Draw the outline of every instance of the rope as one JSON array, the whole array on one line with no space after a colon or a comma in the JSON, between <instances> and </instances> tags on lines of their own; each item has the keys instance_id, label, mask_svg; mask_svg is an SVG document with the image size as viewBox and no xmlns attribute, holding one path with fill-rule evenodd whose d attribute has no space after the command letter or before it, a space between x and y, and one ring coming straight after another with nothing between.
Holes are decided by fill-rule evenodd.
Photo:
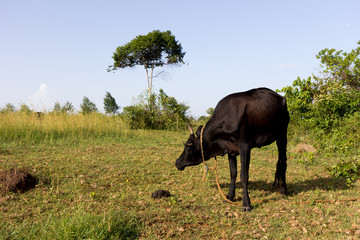
<instances>
[{"instance_id":1,"label":"rope","mask_svg":"<svg viewBox=\"0 0 360 240\"><path fill-rule=\"evenodd\" d=\"M328 200L329 199L323 200L304 201L298 202L294 202L301 205L304 204L325 203L341 202L354 201L360 201L360 198L348 198L350 199L346 199ZM214 167L216 179L216 183L220 194L225 201L231 204L237 205L242 204L239 202L234 202L226 198L225 194L223 192L219 183L219 180L217 170L217 166L218 162L215 156L215 165ZM206 180L207 172L209 168L206 163L205 161L203 147L203 132L206 125L206 123L202 128L200 134L200 143L202 158L204 165L204 169L203 182ZM275 202L275 200L253 200L252 203L273 202Z\"/></svg>"},{"instance_id":2,"label":"rope","mask_svg":"<svg viewBox=\"0 0 360 240\"><path fill-rule=\"evenodd\" d=\"M200 134L200 143L202 158L204 166L204 170L203 181L204 183L207 175L208 167L205 161L203 147L203 132L206 125L206 122L205 124L202 128Z\"/></svg>"},{"instance_id":3,"label":"rope","mask_svg":"<svg viewBox=\"0 0 360 240\"><path fill-rule=\"evenodd\" d=\"M206 125L206 123L202 128L200 134L200 143L202 158L204 164L204 168L203 183L206 179L207 173L208 168L209 169L205 161L203 147L203 132ZM226 197L222 191L221 186L220 187L217 171L217 161L215 156L215 165L214 170L215 168L216 181L218 188L219 191L224 200L228 202L228 203L235 204L241 204L238 202L234 202L226 198Z\"/></svg>"},{"instance_id":4,"label":"rope","mask_svg":"<svg viewBox=\"0 0 360 240\"><path fill-rule=\"evenodd\" d=\"M215 156L215 173L217 186L219 191L221 195L225 201L231 204L240 204L240 202L234 202L226 198L226 197L222 191L221 187L219 183L217 171L217 161Z\"/></svg>"}]
</instances>

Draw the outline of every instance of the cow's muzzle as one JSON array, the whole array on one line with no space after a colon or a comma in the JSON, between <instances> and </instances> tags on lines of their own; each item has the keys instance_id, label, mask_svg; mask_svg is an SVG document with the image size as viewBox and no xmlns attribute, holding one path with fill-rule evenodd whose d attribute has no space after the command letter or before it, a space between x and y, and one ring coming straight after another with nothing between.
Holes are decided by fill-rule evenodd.
<instances>
[{"instance_id":1,"label":"cow's muzzle","mask_svg":"<svg viewBox=\"0 0 360 240\"><path fill-rule=\"evenodd\" d=\"M178 170L183 171L185 169L185 165L183 165L179 163L179 159L177 160L176 161L175 166L176 166Z\"/></svg>"}]
</instances>

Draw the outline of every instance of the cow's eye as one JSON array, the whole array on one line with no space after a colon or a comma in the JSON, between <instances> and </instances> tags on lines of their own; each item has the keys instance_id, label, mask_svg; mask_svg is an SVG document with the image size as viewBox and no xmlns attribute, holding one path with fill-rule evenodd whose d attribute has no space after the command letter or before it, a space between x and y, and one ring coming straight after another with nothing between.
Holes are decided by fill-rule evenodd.
<instances>
[{"instance_id":1,"label":"cow's eye","mask_svg":"<svg viewBox=\"0 0 360 240\"><path fill-rule=\"evenodd\" d=\"M193 146L193 143L184 143L184 145L189 147Z\"/></svg>"}]
</instances>

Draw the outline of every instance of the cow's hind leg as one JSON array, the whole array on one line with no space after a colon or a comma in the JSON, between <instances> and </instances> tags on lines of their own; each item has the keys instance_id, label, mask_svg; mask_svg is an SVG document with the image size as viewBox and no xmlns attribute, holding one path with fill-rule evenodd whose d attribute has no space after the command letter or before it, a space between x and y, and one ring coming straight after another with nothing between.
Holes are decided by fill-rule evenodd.
<instances>
[{"instance_id":1,"label":"cow's hind leg","mask_svg":"<svg viewBox=\"0 0 360 240\"><path fill-rule=\"evenodd\" d=\"M230 174L231 180L229 190L229 194L228 192L227 199L229 199L231 201L233 201L235 196L235 188L237 173L237 160L236 156L234 156L230 154L228 154L229 165L230 169Z\"/></svg>"},{"instance_id":2,"label":"cow's hind leg","mask_svg":"<svg viewBox=\"0 0 360 240\"><path fill-rule=\"evenodd\" d=\"M285 135L285 137L278 139L276 142L278 149L279 155L275 176L275 180L273 186L274 187L279 187L281 193L286 195L287 194L286 175L287 163L286 150L287 142L287 138Z\"/></svg>"},{"instance_id":3,"label":"cow's hind leg","mask_svg":"<svg viewBox=\"0 0 360 240\"><path fill-rule=\"evenodd\" d=\"M242 210L248 212L250 212L252 208L251 206L250 199L248 193L248 183L249 175L250 155L250 151L251 149L247 146L243 146L245 147L241 147L240 153L241 159L241 180L243 187L243 203Z\"/></svg>"}]
</instances>

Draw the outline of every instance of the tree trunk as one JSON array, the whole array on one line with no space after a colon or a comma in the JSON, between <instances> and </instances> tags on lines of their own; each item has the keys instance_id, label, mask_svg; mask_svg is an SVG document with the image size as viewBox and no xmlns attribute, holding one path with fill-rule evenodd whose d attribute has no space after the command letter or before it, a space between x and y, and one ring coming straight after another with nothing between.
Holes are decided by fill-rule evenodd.
<instances>
[{"instance_id":1,"label":"tree trunk","mask_svg":"<svg viewBox=\"0 0 360 240\"><path fill-rule=\"evenodd\" d=\"M146 73L148 86L149 100L150 101L152 94L152 89L153 73L154 68L152 65L150 75L149 77L149 71L146 65L145 67Z\"/></svg>"},{"instance_id":2,"label":"tree trunk","mask_svg":"<svg viewBox=\"0 0 360 240\"><path fill-rule=\"evenodd\" d=\"M152 83L152 79L150 79L148 71L148 69L145 65L146 74L147 78L148 89L149 97L149 102L150 100L152 92L151 94L151 92L152 88L151 90Z\"/></svg>"}]
</instances>

